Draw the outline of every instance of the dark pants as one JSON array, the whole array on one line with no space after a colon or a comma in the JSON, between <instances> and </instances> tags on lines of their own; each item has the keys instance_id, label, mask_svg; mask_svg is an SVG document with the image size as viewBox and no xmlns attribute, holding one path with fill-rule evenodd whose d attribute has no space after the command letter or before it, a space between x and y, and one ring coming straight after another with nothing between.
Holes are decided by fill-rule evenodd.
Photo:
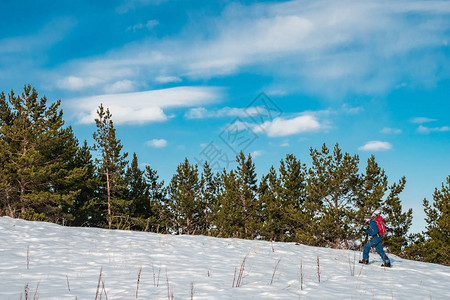
<instances>
[{"instance_id":1,"label":"dark pants","mask_svg":"<svg viewBox=\"0 0 450 300\"><path fill-rule=\"evenodd\" d=\"M363 254L363 259L368 261L369 257L369 253L371 248L375 248L377 252L381 257L384 263L389 263L390 261L383 249L382 242L382 238L379 236L375 236L369 240L364 247Z\"/></svg>"}]
</instances>

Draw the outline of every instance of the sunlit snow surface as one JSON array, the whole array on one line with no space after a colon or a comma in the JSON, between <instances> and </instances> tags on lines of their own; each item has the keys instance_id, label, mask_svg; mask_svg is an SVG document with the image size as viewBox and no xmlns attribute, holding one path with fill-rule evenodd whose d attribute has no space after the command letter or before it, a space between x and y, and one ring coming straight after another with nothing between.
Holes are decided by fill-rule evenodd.
<instances>
[{"instance_id":1,"label":"sunlit snow surface","mask_svg":"<svg viewBox=\"0 0 450 300\"><path fill-rule=\"evenodd\" d=\"M281 299L450 299L450 267L404 260L391 254L393 269L380 268L381 260L377 255L371 253L371 264L367 266L357 264L361 254L357 252L312 247L287 243L276 243L235 239L224 239L199 236L180 236L102 229L65 227L43 222L32 222L0 217L0 299L25 299L25 289L30 299L69 299L107 299L137 299L160 299L168 299L173 295L174 299ZM235 288L243 260L247 255L240 286ZM303 271L303 291L301 287L301 263ZM320 265L320 284L318 276L317 257ZM102 272L99 286L99 277L101 268Z\"/></svg>"}]
</instances>

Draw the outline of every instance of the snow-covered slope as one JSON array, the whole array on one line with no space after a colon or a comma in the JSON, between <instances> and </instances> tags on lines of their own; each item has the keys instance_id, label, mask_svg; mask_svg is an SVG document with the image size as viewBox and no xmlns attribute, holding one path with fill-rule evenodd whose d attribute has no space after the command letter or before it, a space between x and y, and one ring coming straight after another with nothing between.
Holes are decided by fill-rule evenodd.
<instances>
[{"instance_id":1,"label":"snow-covered slope","mask_svg":"<svg viewBox=\"0 0 450 300\"><path fill-rule=\"evenodd\" d=\"M32 222L0 217L0 299L25 299L25 289L30 299L65 299L120 299L169 299L173 294L173 299L373 299L450 299L450 267L404 260L392 255L393 269L382 268L380 258L371 253L371 264L366 266L358 264L359 252L311 247L289 243L275 243L234 239L223 239L200 236L177 236L148 233L88 228L70 228L42 222ZM318 259L319 263L320 283L318 273Z\"/></svg>"}]
</instances>

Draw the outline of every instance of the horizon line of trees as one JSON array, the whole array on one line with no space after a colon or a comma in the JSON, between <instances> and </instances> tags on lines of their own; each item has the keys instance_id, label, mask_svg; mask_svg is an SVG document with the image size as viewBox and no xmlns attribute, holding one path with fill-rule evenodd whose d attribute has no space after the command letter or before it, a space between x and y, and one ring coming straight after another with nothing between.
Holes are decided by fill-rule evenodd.
<instances>
[{"instance_id":1,"label":"horizon line of trees","mask_svg":"<svg viewBox=\"0 0 450 300\"><path fill-rule=\"evenodd\" d=\"M389 183L386 173L378 164L373 155L368 159L364 170L359 169L359 157L342 151L337 143L331 150L324 143L321 149L310 148L311 165L307 166L291 153L281 160L278 168L273 167L258 179L252 157L241 152L236 158L237 168L214 173L207 161L200 167L186 159L179 165L167 186L150 166L140 169L137 156L134 152L130 163L121 142L117 137L110 111L102 105L97 109L96 130L93 134L94 145L90 146L85 140L81 145L70 126L65 126L59 100L48 106L46 97L39 98L35 89L28 84L20 96L11 91L8 95L0 93L0 216L52 222L69 226L85 226L166 233L201 234L219 237L231 237L302 243L308 245L359 250L366 237L362 230L365 225L363 219L365 214L381 215L385 221L387 230L382 242L389 251L407 258L450 265L449 212L450 175L434 194L432 203L425 199L423 204L427 223L426 231L420 234L409 234L412 218L412 209L403 212L400 195L406 184L405 176L393 183Z\"/></svg>"}]
</instances>

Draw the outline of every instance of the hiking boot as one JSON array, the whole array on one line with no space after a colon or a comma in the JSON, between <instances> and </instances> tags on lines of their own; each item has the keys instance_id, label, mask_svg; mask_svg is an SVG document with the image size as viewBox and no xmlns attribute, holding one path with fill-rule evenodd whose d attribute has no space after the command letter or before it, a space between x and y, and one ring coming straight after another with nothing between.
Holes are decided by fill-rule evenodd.
<instances>
[{"instance_id":1,"label":"hiking boot","mask_svg":"<svg viewBox=\"0 0 450 300\"><path fill-rule=\"evenodd\" d=\"M368 264L369 262L369 260L367 259L362 259L364 260L359 260L359 263L364 264Z\"/></svg>"},{"instance_id":2,"label":"hiking boot","mask_svg":"<svg viewBox=\"0 0 450 300\"><path fill-rule=\"evenodd\" d=\"M383 267L389 267L390 269L391 265L390 262L388 262L381 265Z\"/></svg>"}]
</instances>

